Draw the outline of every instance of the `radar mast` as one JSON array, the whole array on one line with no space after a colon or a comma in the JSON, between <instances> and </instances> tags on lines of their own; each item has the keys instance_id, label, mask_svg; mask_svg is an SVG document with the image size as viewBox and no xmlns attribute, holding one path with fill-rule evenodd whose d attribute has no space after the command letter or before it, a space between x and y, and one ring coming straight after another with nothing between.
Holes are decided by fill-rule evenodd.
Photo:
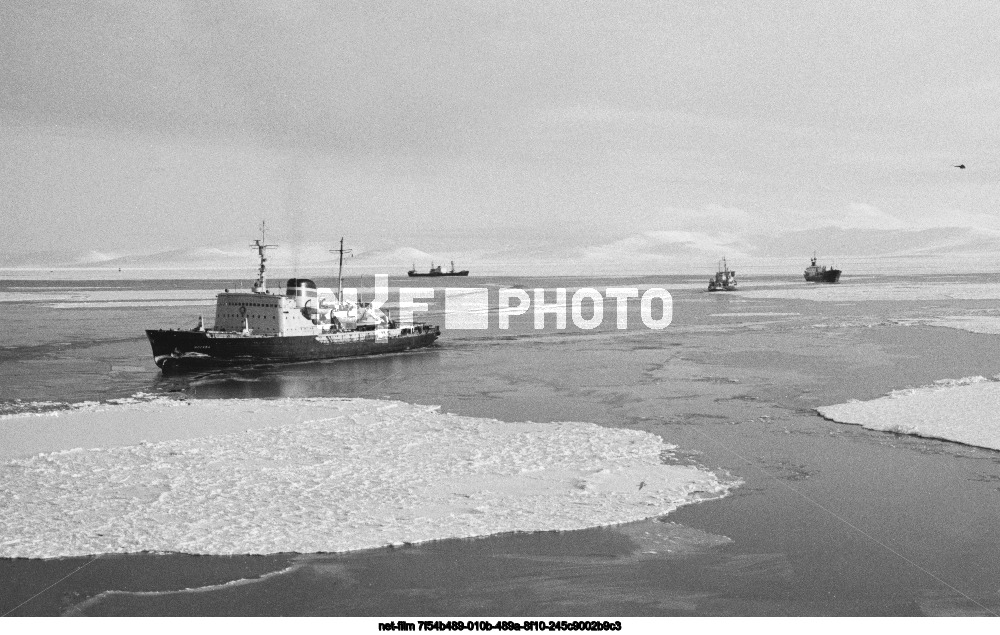
<instances>
[{"instance_id":1,"label":"radar mast","mask_svg":"<svg viewBox=\"0 0 1000 635\"><path fill-rule=\"evenodd\" d=\"M336 250L328 250L332 253L339 253L338 286L338 302L343 306L343 297L342 274L344 254L352 255L352 249L345 250L343 245L344 241L343 236L340 240L340 248Z\"/></svg>"},{"instance_id":2,"label":"radar mast","mask_svg":"<svg viewBox=\"0 0 1000 635\"><path fill-rule=\"evenodd\" d=\"M264 221L261 222L261 239L256 239L250 247L257 249L260 261L258 277L253 286L252 291L258 293L267 293L266 285L265 264L267 260L265 253L266 249L279 247L276 245L270 245L266 244L265 235L266 226Z\"/></svg>"}]
</instances>

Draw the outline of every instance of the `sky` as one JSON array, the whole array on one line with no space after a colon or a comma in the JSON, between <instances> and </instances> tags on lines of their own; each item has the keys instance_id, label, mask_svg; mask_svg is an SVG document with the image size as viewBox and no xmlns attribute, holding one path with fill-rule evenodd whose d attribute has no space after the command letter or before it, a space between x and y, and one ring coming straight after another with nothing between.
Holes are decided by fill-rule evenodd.
<instances>
[{"instance_id":1,"label":"sky","mask_svg":"<svg viewBox=\"0 0 1000 635\"><path fill-rule=\"evenodd\" d=\"M434 257L485 271L520 266L550 274L568 269L687 267L700 272L725 256L751 266L770 257L804 260L813 252L876 269L882 256L991 255L1000 244L1000 11L993 2L799 2L678 0L670 2L337 2L166 2L6 0L0 7L0 204L8 262L71 255L91 262L187 250L246 251L264 221L285 262L315 258L344 236L357 254L381 254L377 262L425 268Z\"/></svg>"}]
</instances>

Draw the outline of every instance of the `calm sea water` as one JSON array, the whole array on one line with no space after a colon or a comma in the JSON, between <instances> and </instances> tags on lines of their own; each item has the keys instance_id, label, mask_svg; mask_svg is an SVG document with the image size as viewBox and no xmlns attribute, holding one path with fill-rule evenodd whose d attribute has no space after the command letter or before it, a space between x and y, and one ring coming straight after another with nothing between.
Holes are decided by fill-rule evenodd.
<instances>
[{"instance_id":1,"label":"calm sea water","mask_svg":"<svg viewBox=\"0 0 1000 635\"><path fill-rule=\"evenodd\" d=\"M340 396L387 398L441 406L445 412L515 421L575 420L650 431L677 445L689 461L745 481L730 498L683 508L664 519L699 535L729 539L694 541L674 555L644 559L635 541L617 528L452 541L352 554L225 558L155 555L100 558L17 610L18 615L60 614L557 615L862 615L987 614L1000 611L997 594L1000 547L995 527L1000 514L1000 454L949 443L874 432L823 420L811 409L949 378L1000 374L996 336L925 325L939 316L999 316L1000 280L958 275L899 278L845 277L837 287L818 288L791 278L743 279L740 293L705 294L703 279L690 277L582 278L470 278L443 281L448 287L547 289L663 286L673 294L673 324L662 331L643 328L636 300L630 305L628 330L615 328L615 300L605 301L603 324L595 330L533 328L529 314L502 331L493 317L487 331L447 330L434 348L394 356L242 369L166 377L154 366L143 328L193 327L202 314L210 324L217 290L247 286L236 281L0 281L0 412L22 412L146 393L178 393L193 398ZM0 613L7 612L87 561L67 559L50 561L0 561ZM440 290L427 321L443 323ZM281 571L254 584L211 586ZM427 281L391 280L390 285L428 286ZM171 592L202 587L204 592Z\"/></svg>"}]
</instances>

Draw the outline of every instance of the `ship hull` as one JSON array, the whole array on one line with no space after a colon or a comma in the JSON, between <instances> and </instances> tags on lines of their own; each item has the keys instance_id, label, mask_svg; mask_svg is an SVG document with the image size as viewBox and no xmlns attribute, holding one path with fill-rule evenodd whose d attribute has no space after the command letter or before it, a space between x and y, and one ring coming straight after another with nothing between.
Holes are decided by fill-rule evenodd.
<instances>
[{"instance_id":1,"label":"ship hull","mask_svg":"<svg viewBox=\"0 0 1000 635\"><path fill-rule=\"evenodd\" d=\"M457 272L429 273L420 273L411 271L407 273L409 277L438 277L461 276L468 276L470 272L464 270Z\"/></svg>"},{"instance_id":2,"label":"ship hull","mask_svg":"<svg viewBox=\"0 0 1000 635\"><path fill-rule=\"evenodd\" d=\"M399 352L429 346L440 336L438 327L425 326L402 330L398 335L381 338L375 330L344 335L260 336L200 331L146 330L155 362L164 372L238 365L264 364L359 357Z\"/></svg>"},{"instance_id":3,"label":"ship hull","mask_svg":"<svg viewBox=\"0 0 1000 635\"><path fill-rule=\"evenodd\" d=\"M837 283L841 275L841 270L831 269L821 273L813 275L805 274L805 280L808 282Z\"/></svg>"}]
</instances>

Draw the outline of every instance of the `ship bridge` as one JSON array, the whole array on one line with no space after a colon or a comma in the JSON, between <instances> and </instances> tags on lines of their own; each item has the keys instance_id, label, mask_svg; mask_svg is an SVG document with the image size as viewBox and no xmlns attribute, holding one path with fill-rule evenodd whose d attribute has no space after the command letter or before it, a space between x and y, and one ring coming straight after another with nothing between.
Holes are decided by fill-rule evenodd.
<instances>
[{"instance_id":1,"label":"ship bridge","mask_svg":"<svg viewBox=\"0 0 1000 635\"><path fill-rule=\"evenodd\" d=\"M319 303L318 290L314 282L308 279L292 278L287 281L285 295L256 291L228 291L218 294L214 330L235 333L248 332L258 335L290 336L295 335L314 335L323 333Z\"/></svg>"}]
</instances>

